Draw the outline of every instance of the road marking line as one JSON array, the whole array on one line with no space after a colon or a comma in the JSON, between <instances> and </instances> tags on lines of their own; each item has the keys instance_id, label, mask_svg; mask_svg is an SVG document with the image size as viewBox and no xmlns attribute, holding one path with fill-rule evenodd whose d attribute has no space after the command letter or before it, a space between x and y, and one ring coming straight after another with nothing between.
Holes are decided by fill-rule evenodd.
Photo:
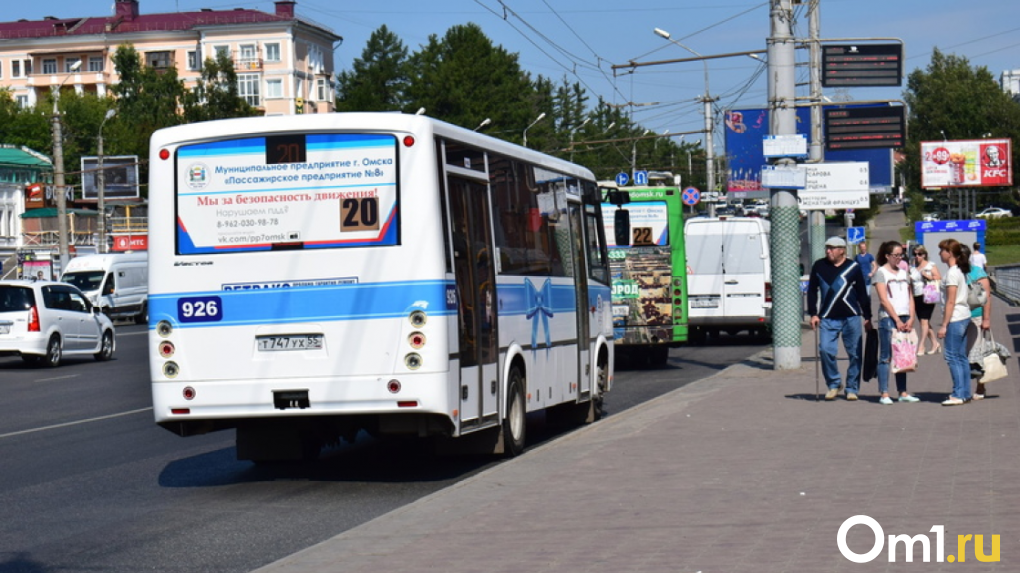
<instances>
[{"instance_id":1,"label":"road marking line","mask_svg":"<svg viewBox=\"0 0 1020 573\"><path fill-rule=\"evenodd\" d=\"M7 433L5 434L0 434L0 439L48 430L66 427L104 420L150 411L154 408L148 407L140 409L113 414L87 419L30 429Z\"/></svg>"}]
</instances>

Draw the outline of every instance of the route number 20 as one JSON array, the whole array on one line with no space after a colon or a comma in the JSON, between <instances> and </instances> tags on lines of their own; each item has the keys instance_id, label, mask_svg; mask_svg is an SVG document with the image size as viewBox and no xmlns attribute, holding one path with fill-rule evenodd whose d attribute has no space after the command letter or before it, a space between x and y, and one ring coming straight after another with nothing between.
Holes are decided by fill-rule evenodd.
<instances>
[{"instance_id":1,"label":"route number 20","mask_svg":"<svg viewBox=\"0 0 1020 573\"><path fill-rule=\"evenodd\" d=\"M380 226L378 197L365 197L363 198L346 198L341 200L341 231L345 232L352 231L379 230Z\"/></svg>"}]
</instances>

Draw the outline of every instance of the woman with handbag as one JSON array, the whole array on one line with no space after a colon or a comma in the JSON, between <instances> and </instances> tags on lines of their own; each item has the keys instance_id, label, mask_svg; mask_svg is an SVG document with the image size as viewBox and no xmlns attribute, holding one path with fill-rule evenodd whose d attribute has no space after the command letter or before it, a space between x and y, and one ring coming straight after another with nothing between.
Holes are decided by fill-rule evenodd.
<instances>
[{"instance_id":1,"label":"woman with handbag","mask_svg":"<svg viewBox=\"0 0 1020 573\"><path fill-rule=\"evenodd\" d=\"M928 252L923 245L919 245L914 248L914 265L911 269L911 276L917 320L920 324L920 332L917 355L920 356L926 353L924 349L926 342L930 337L932 349L929 354L940 353L942 349L937 339L935 329L930 327L930 321L936 305L939 301L941 276L935 263L929 260Z\"/></svg>"},{"instance_id":2,"label":"woman with handbag","mask_svg":"<svg viewBox=\"0 0 1020 573\"><path fill-rule=\"evenodd\" d=\"M971 265L970 271L966 276L968 285L978 283L985 291L986 295L984 305L971 309L971 324L967 330L967 349L968 355L980 336L991 329L991 287L989 278L986 272L981 266ZM978 380L973 396L974 401L984 399L985 395L985 385ZM970 250L966 245L961 245L962 250L969 258Z\"/></svg>"},{"instance_id":3,"label":"woman with handbag","mask_svg":"<svg viewBox=\"0 0 1020 573\"><path fill-rule=\"evenodd\" d=\"M942 402L942 406L953 406L965 404L971 400L970 371L966 348L967 328L971 323L971 310L967 301L968 288L966 276L970 271L969 261L959 242L954 239L945 239L939 243L940 255L941 259L949 268L943 283L945 291L942 324L936 335L944 341L945 358L953 381L953 390L949 397Z\"/></svg>"},{"instance_id":4,"label":"woman with handbag","mask_svg":"<svg viewBox=\"0 0 1020 573\"><path fill-rule=\"evenodd\" d=\"M888 241L880 246L877 259L879 267L874 276L873 281L879 300L879 356L877 375L881 404L888 405L894 404L888 392L890 370L894 372L899 402L918 402L918 398L909 394L906 388L907 372L916 368L917 355L910 339L917 339L913 332L914 312L914 301L908 272L898 267L906 251L898 241ZM900 339L894 344L893 338Z\"/></svg>"}]
</instances>

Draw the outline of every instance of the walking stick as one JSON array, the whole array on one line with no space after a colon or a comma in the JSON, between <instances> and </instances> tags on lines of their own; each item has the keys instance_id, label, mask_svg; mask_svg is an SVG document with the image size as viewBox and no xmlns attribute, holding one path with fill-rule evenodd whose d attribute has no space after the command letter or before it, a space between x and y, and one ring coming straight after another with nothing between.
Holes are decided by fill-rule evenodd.
<instances>
[{"instance_id":1,"label":"walking stick","mask_svg":"<svg viewBox=\"0 0 1020 573\"><path fill-rule=\"evenodd\" d=\"M820 358L818 336L818 332L817 328L813 328L816 354L815 383L816 381L816 402L820 400L819 380Z\"/></svg>"}]
</instances>

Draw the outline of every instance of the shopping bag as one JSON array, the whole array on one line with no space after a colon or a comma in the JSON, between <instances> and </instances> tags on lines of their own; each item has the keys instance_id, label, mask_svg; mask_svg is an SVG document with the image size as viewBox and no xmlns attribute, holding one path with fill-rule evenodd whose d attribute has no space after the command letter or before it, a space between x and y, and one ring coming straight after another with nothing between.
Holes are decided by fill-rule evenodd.
<instances>
[{"instance_id":1,"label":"shopping bag","mask_svg":"<svg viewBox=\"0 0 1020 573\"><path fill-rule=\"evenodd\" d=\"M968 290L967 301L970 309L975 309L983 307L987 300L987 292L978 280L972 282L968 282Z\"/></svg>"},{"instance_id":2,"label":"shopping bag","mask_svg":"<svg viewBox=\"0 0 1020 573\"><path fill-rule=\"evenodd\" d=\"M999 379L1007 376L1006 360L1011 356L1010 351L1003 345L994 341L994 338L990 330L983 330L968 355L968 360L971 364L972 378L977 378L979 383L983 383Z\"/></svg>"},{"instance_id":3,"label":"shopping bag","mask_svg":"<svg viewBox=\"0 0 1020 573\"><path fill-rule=\"evenodd\" d=\"M876 328L871 328L866 331L865 342L865 347L862 371L862 379L866 382L876 377L878 357L879 336Z\"/></svg>"},{"instance_id":4,"label":"shopping bag","mask_svg":"<svg viewBox=\"0 0 1020 573\"><path fill-rule=\"evenodd\" d=\"M941 298L940 296L939 281L927 282L923 287L923 302L927 304L935 304L939 303Z\"/></svg>"},{"instance_id":5,"label":"shopping bag","mask_svg":"<svg viewBox=\"0 0 1020 573\"><path fill-rule=\"evenodd\" d=\"M912 330L905 332L897 330L893 332L892 339L891 369L893 373L913 372L917 366L917 349L918 339L916 333Z\"/></svg>"}]
</instances>

